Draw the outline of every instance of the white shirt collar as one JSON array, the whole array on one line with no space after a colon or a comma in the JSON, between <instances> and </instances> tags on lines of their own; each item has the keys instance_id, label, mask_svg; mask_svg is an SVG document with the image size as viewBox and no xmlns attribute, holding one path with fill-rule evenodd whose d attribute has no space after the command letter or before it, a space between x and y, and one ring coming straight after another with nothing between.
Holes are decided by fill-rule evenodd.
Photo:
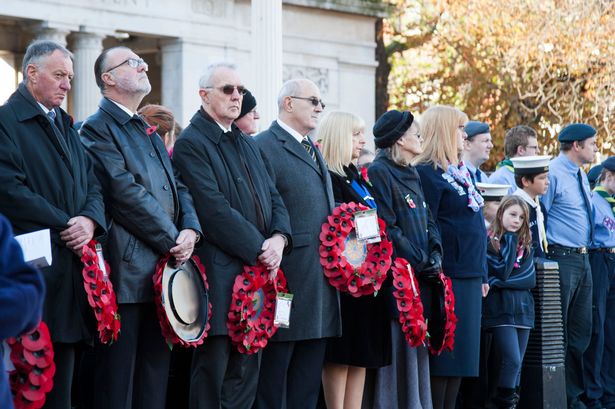
<instances>
[{"instance_id":1,"label":"white shirt collar","mask_svg":"<svg viewBox=\"0 0 615 409\"><path fill-rule=\"evenodd\" d=\"M46 115L51 111L45 106L39 102L37 101L38 104Z\"/></svg>"},{"instance_id":2,"label":"white shirt collar","mask_svg":"<svg viewBox=\"0 0 615 409\"><path fill-rule=\"evenodd\" d=\"M214 120L219 127L226 133L227 132L232 132L232 129L229 127L228 129L223 126L223 125L218 122Z\"/></svg>"},{"instance_id":3,"label":"white shirt collar","mask_svg":"<svg viewBox=\"0 0 615 409\"><path fill-rule=\"evenodd\" d=\"M535 200L534 200L529 196L527 192L520 188L517 188L517 190L513 192L513 195L519 196L527 202L527 204L534 208L538 206Z\"/></svg>"},{"instance_id":4,"label":"white shirt collar","mask_svg":"<svg viewBox=\"0 0 615 409\"><path fill-rule=\"evenodd\" d=\"M280 119L278 117L277 122L280 126L281 127L300 143L302 142L302 141L305 137L285 123Z\"/></svg>"},{"instance_id":5,"label":"white shirt collar","mask_svg":"<svg viewBox=\"0 0 615 409\"><path fill-rule=\"evenodd\" d=\"M136 114L123 105L111 99L108 99L112 102L125 112L131 117L135 115Z\"/></svg>"}]
</instances>

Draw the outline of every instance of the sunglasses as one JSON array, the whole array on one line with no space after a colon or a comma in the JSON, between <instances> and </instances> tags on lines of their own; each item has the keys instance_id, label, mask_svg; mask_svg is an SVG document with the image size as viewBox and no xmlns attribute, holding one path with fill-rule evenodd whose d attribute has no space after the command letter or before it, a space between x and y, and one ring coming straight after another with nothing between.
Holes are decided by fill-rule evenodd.
<instances>
[{"instance_id":1,"label":"sunglasses","mask_svg":"<svg viewBox=\"0 0 615 409\"><path fill-rule=\"evenodd\" d=\"M323 110L324 108L325 110L325 105L323 101L322 100L315 97L306 97L290 96L290 98L297 99L305 100L310 101L312 105L316 107L320 104Z\"/></svg>"},{"instance_id":2,"label":"sunglasses","mask_svg":"<svg viewBox=\"0 0 615 409\"><path fill-rule=\"evenodd\" d=\"M107 70L106 72L109 72L125 64L127 64L132 68L136 69L142 66L144 67L147 72L148 68L148 64L141 58L136 59L134 58L127 58L129 59L125 60L119 64Z\"/></svg>"},{"instance_id":3,"label":"sunglasses","mask_svg":"<svg viewBox=\"0 0 615 409\"><path fill-rule=\"evenodd\" d=\"M212 87L214 86L206 87L204 88L208 89L217 89L224 93L226 95L232 95L236 89L240 95L245 95L247 91L245 87L241 85L237 86L229 85L225 85L220 87Z\"/></svg>"}]
</instances>

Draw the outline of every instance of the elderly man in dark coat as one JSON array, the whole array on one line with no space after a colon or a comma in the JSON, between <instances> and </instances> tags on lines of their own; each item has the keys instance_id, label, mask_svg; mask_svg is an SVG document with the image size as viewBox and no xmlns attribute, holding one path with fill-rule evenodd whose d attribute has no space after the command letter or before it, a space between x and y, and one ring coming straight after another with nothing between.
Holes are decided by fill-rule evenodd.
<instances>
[{"instance_id":1,"label":"elderly man in dark coat","mask_svg":"<svg viewBox=\"0 0 615 409\"><path fill-rule=\"evenodd\" d=\"M80 261L81 248L98 233L104 233L106 226L101 192L90 162L75 131L71 127L72 120L66 112L59 108L69 90L73 74L71 53L59 44L48 41L38 41L29 46L24 57L23 68L24 81L0 111L0 210L11 221L16 235L50 228L52 245L52 265L42 270L47 289L43 317L50 330L55 352L56 371L53 390L47 395L46 408L70 408L70 396L76 344L92 338L94 316L88 304L81 275L82 265Z\"/></svg>"},{"instance_id":2,"label":"elderly man in dark coat","mask_svg":"<svg viewBox=\"0 0 615 409\"><path fill-rule=\"evenodd\" d=\"M171 163L161 137L135 113L144 96L152 90L147 75L147 64L127 47L116 47L104 51L95 62L95 76L103 96L98 110L83 123L81 130L82 140L93 161L96 174L101 183L108 216L111 220L107 248L107 254L122 321L122 330L118 341L110 346L99 346L97 352L95 395L95 408L142 409L164 408L170 357L170 351L161 333L153 300L153 277L157 261L169 252L179 265L188 260L200 235L200 227L188 189L175 179Z\"/></svg>"},{"instance_id":3,"label":"elderly man in dark coat","mask_svg":"<svg viewBox=\"0 0 615 409\"><path fill-rule=\"evenodd\" d=\"M199 93L202 105L181 134L174 148L173 161L193 195L200 221L204 228L205 241L198 252L205 264L209 281L213 315L208 339L194 351L190 391L190 409L224 408L249 409L252 405L256 391L259 358L258 354L242 355L231 344L226 326L235 277L242 272L243 265L253 265L260 261L272 274L277 272L285 249L290 251L290 224L287 212L279 195L268 174L258 149L253 140L243 134L233 122L240 112L244 88L234 66L225 62L210 66L199 82Z\"/></svg>"},{"instance_id":4,"label":"elderly man in dark coat","mask_svg":"<svg viewBox=\"0 0 615 409\"><path fill-rule=\"evenodd\" d=\"M256 404L255 408L314 408L318 395L327 337L341 336L341 324L338 294L324 276L319 254L319 235L322 224L334 206L330 175L320 153L306 135L316 127L318 118L324 107L318 87L308 79L288 80L282 87L278 97L279 116L269 129L256 136L256 141L260 148L271 175L289 212L293 234L294 251L282 262L282 269L286 274L289 291L294 294L289 328L279 330L263 353Z\"/></svg>"}]
</instances>

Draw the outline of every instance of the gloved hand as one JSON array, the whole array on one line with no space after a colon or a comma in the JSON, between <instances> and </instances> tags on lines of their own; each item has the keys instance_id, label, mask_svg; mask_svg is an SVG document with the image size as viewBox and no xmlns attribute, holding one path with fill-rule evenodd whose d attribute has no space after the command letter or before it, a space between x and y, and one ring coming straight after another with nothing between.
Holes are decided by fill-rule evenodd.
<instances>
[{"instance_id":1,"label":"gloved hand","mask_svg":"<svg viewBox=\"0 0 615 409\"><path fill-rule=\"evenodd\" d=\"M442 259L440 253L435 251L430 254L428 261L425 266L419 274L419 278L427 282L437 282L439 279L439 274L442 269Z\"/></svg>"}]
</instances>

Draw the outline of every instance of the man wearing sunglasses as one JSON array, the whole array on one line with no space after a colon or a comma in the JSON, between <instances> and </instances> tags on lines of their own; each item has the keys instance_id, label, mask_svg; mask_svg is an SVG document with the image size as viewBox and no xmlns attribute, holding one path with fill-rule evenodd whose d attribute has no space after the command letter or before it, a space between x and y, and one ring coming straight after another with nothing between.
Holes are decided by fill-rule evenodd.
<instances>
[{"instance_id":1,"label":"man wearing sunglasses","mask_svg":"<svg viewBox=\"0 0 615 409\"><path fill-rule=\"evenodd\" d=\"M239 353L228 336L227 322L234 280L244 266L260 263L268 269L271 275L276 274L283 257L291 248L290 223L287 211L278 192L270 179L258 148L253 139L242 133L234 122L240 114L245 90L235 66L227 63L219 63L209 67L199 82L200 107L174 145L173 163L192 193L200 222L204 228L205 240L197 252L205 266L209 283L209 293L212 309L211 327L205 342L194 350L190 388L190 409L228 408L233 409L251 409L254 400L259 373L259 353L249 355Z\"/></svg>"},{"instance_id":2,"label":"man wearing sunglasses","mask_svg":"<svg viewBox=\"0 0 615 409\"><path fill-rule=\"evenodd\" d=\"M96 59L94 70L97 83L103 96L98 110L84 122L81 129L82 141L93 161L96 174L102 186L107 215L111 222L105 253L111 269L110 277L116 293L121 323L120 339L111 345L98 345L96 349L96 375L94 399L94 409L164 409L170 358L170 350L162 335L153 300L153 276L159 259L169 253L178 265L188 260L200 235L200 227L188 189L175 178L171 162L162 139L136 112L141 101L152 90L147 75L148 65L136 54L127 47L115 47L106 50Z\"/></svg>"},{"instance_id":3,"label":"man wearing sunglasses","mask_svg":"<svg viewBox=\"0 0 615 409\"><path fill-rule=\"evenodd\" d=\"M293 251L284 260L281 267L286 275L289 290L294 294L289 328L280 328L263 353L255 409L316 408L327 338L341 335L341 324L338 294L324 276L319 254L319 237L321 226L334 207L334 201L329 173L320 153L307 135L316 128L319 116L324 108L318 87L308 79L295 79L286 82L281 88L278 98L279 115L269 128L255 137L272 178L281 194L289 213L293 235Z\"/></svg>"}]
</instances>

